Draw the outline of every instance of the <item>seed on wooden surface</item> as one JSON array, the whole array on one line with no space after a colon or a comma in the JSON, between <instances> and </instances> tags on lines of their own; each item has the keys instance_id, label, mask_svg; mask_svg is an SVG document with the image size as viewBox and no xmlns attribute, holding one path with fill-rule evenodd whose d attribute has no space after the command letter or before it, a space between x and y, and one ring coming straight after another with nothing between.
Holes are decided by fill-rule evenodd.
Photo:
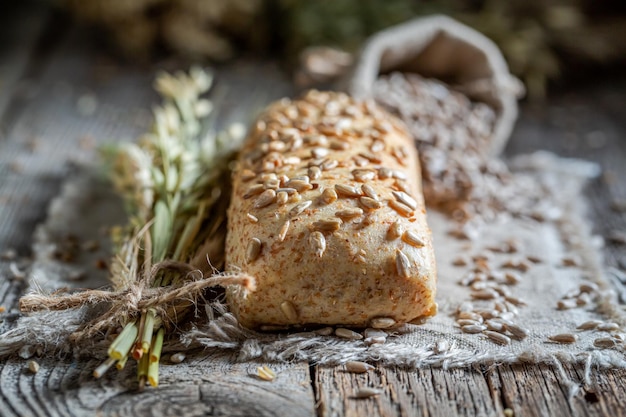
<instances>
[{"instance_id":1,"label":"seed on wooden surface","mask_svg":"<svg viewBox=\"0 0 626 417\"><path fill-rule=\"evenodd\" d=\"M253 223L258 223L259 219L255 216L250 213L247 213L247 218Z\"/></svg>"},{"instance_id":2,"label":"seed on wooden surface","mask_svg":"<svg viewBox=\"0 0 626 417\"><path fill-rule=\"evenodd\" d=\"M563 334L558 334L551 336L549 336L549 340L550 340L557 343L568 344L575 343L577 340L577 336L573 334L565 333L561 333Z\"/></svg>"},{"instance_id":3,"label":"seed on wooden surface","mask_svg":"<svg viewBox=\"0 0 626 417\"><path fill-rule=\"evenodd\" d=\"M461 327L471 325L479 325L482 323L478 321L470 319L460 319L462 318L456 320L457 324ZM482 321L482 316L481 319Z\"/></svg>"},{"instance_id":4,"label":"seed on wooden surface","mask_svg":"<svg viewBox=\"0 0 626 417\"><path fill-rule=\"evenodd\" d=\"M358 361L347 361L344 366L346 371L348 372L355 373L365 373L375 368L375 367L371 365L364 362Z\"/></svg>"},{"instance_id":5,"label":"seed on wooden surface","mask_svg":"<svg viewBox=\"0 0 626 417\"><path fill-rule=\"evenodd\" d=\"M246 192L243 196L244 199L248 199L256 195L258 195L262 193L265 189L264 185L262 184L255 184L251 186L250 186Z\"/></svg>"},{"instance_id":6,"label":"seed on wooden surface","mask_svg":"<svg viewBox=\"0 0 626 417\"><path fill-rule=\"evenodd\" d=\"M374 318L370 320L370 326L375 329L385 329L390 328L396 325L397 321L392 318L386 317L377 317L379 318Z\"/></svg>"},{"instance_id":7,"label":"seed on wooden surface","mask_svg":"<svg viewBox=\"0 0 626 417\"><path fill-rule=\"evenodd\" d=\"M485 335L492 341L497 344L502 345L510 345L511 341L511 338L505 335L495 331L490 330L486 330L482 333Z\"/></svg>"},{"instance_id":8,"label":"seed on wooden surface","mask_svg":"<svg viewBox=\"0 0 626 417\"><path fill-rule=\"evenodd\" d=\"M599 337L601 338L596 338L593 343L595 347L602 348L611 348L615 346L616 346L617 342L614 338L610 337Z\"/></svg>"},{"instance_id":9,"label":"seed on wooden surface","mask_svg":"<svg viewBox=\"0 0 626 417\"><path fill-rule=\"evenodd\" d=\"M278 234L278 240L281 242L283 242L286 236L290 226L290 220L286 220L281 227Z\"/></svg>"},{"instance_id":10,"label":"seed on wooden surface","mask_svg":"<svg viewBox=\"0 0 626 417\"><path fill-rule=\"evenodd\" d=\"M355 398L361 399L370 398L382 394L382 390L380 389L373 388L367 387L363 387L365 388L361 388L355 393Z\"/></svg>"},{"instance_id":11,"label":"seed on wooden surface","mask_svg":"<svg viewBox=\"0 0 626 417\"><path fill-rule=\"evenodd\" d=\"M320 178L321 176L321 172L320 168L316 166L311 166L313 167L308 168L307 173L310 180L316 180Z\"/></svg>"},{"instance_id":12,"label":"seed on wooden surface","mask_svg":"<svg viewBox=\"0 0 626 417\"><path fill-rule=\"evenodd\" d=\"M401 203L409 207L413 210L417 209L417 204L416 200L405 192L401 191L393 191L392 193L397 200Z\"/></svg>"},{"instance_id":13,"label":"seed on wooden surface","mask_svg":"<svg viewBox=\"0 0 626 417\"><path fill-rule=\"evenodd\" d=\"M458 313L457 318L458 319L466 319L475 321L481 323L483 320L482 316L472 311L462 311Z\"/></svg>"},{"instance_id":14,"label":"seed on wooden surface","mask_svg":"<svg viewBox=\"0 0 626 417\"><path fill-rule=\"evenodd\" d=\"M515 324L510 323L505 325L506 330L508 330L516 339L521 340L525 339L528 335L528 330L520 326Z\"/></svg>"},{"instance_id":15,"label":"seed on wooden surface","mask_svg":"<svg viewBox=\"0 0 626 417\"><path fill-rule=\"evenodd\" d=\"M606 322L608 323L602 323L597 326L596 329L600 331L604 331L608 332L615 331L620 329L620 327L618 323L610 322Z\"/></svg>"},{"instance_id":16,"label":"seed on wooden surface","mask_svg":"<svg viewBox=\"0 0 626 417\"><path fill-rule=\"evenodd\" d=\"M257 376L261 379L267 381L271 381L275 380L276 376L276 373L267 366L265 364L264 366L258 367L257 370Z\"/></svg>"},{"instance_id":17,"label":"seed on wooden surface","mask_svg":"<svg viewBox=\"0 0 626 417\"><path fill-rule=\"evenodd\" d=\"M350 209L346 209L335 212L335 215L340 218L345 219L351 219L362 215L364 211L360 208L348 208Z\"/></svg>"},{"instance_id":18,"label":"seed on wooden surface","mask_svg":"<svg viewBox=\"0 0 626 417\"><path fill-rule=\"evenodd\" d=\"M360 197L361 193L357 190L357 188L349 185L343 184L336 184L335 187L336 192L340 195L347 197L353 198Z\"/></svg>"},{"instance_id":19,"label":"seed on wooden surface","mask_svg":"<svg viewBox=\"0 0 626 417\"><path fill-rule=\"evenodd\" d=\"M480 333L486 330L488 328L484 325L478 324L472 324L470 325L466 325L461 327L461 329L464 333L475 334Z\"/></svg>"},{"instance_id":20,"label":"seed on wooden surface","mask_svg":"<svg viewBox=\"0 0 626 417\"><path fill-rule=\"evenodd\" d=\"M39 371L40 367L40 366L37 361L32 360L28 362L28 368L31 373L36 373Z\"/></svg>"},{"instance_id":21,"label":"seed on wooden surface","mask_svg":"<svg viewBox=\"0 0 626 417\"><path fill-rule=\"evenodd\" d=\"M292 217L298 216L300 214L305 210L312 204L312 200L308 200L297 204L289 211L289 216Z\"/></svg>"},{"instance_id":22,"label":"seed on wooden surface","mask_svg":"<svg viewBox=\"0 0 626 417\"><path fill-rule=\"evenodd\" d=\"M597 325L603 324L603 322L599 320L589 320L577 326L577 329L582 330L590 330L594 329L599 326Z\"/></svg>"},{"instance_id":23,"label":"seed on wooden surface","mask_svg":"<svg viewBox=\"0 0 626 417\"><path fill-rule=\"evenodd\" d=\"M411 230L408 230L404 232L401 239L410 245L416 247L421 247L425 246L425 244L418 236L415 232Z\"/></svg>"},{"instance_id":24,"label":"seed on wooden surface","mask_svg":"<svg viewBox=\"0 0 626 417\"><path fill-rule=\"evenodd\" d=\"M182 363L186 358L186 354L182 352L178 352L173 354L170 356L170 362L176 364Z\"/></svg>"},{"instance_id":25,"label":"seed on wooden surface","mask_svg":"<svg viewBox=\"0 0 626 417\"><path fill-rule=\"evenodd\" d=\"M381 207L381 203L380 202L369 197L364 196L359 198L359 203L364 207L367 209L373 210L377 209Z\"/></svg>"},{"instance_id":26,"label":"seed on wooden surface","mask_svg":"<svg viewBox=\"0 0 626 417\"><path fill-rule=\"evenodd\" d=\"M494 290L490 288L486 288L486 289L478 291L473 291L471 294L472 299L481 300L490 300L494 299L498 297L498 293Z\"/></svg>"},{"instance_id":27,"label":"seed on wooden surface","mask_svg":"<svg viewBox=\"0 0 626 417\"><path fill-rule=\"evenodd\" d=\"M313 229L318 231L325 232L333 232L339 229L342 223L341 219L327 219L325 220L321 220L313 222L312 225Z\"/></svg>"},{"instance_id":28,"label":"seed on wooden surface","mask_svg":"<svg viewBox=\"0 0 626 417\"><path fill-rule=\"evenodd\" d=\"M363 184L361 187L362 192L368 197L374 200L379 201L379 197L378 195L372 186L368 184Z\"/></svg>"},{"instance_id":29,"label":"seed on wooden surface","mask_svg":"<svg viewBox=\"0 0 626 417\"><path fill-rule=\"evenodd\" d=\"M450 344L449 343L446 339L440 339L435 342L434 349L435 353L440 354L447 352L450 348Z\"/></svg>"},{"instance_id":30,"label":"seed on wooden surface","mask_svg":"<svg viewBox=\"0 0 626 417\"><path fill-rule=\"evenodd\" d=\"M562 299L564 300L559 300L557 303L557 309L561 310L565 310L575 308L578 306L576 299Z\"/></svg>"},{"instance_id":31,"label":"seed on wooden surface","mask_svg":"<svg viewBox=\"0 0 626 417\"><path fill-rule=\"evenodd\" d=\"M259 195L254 204L254 208L262 208L267 206L271 204L275 201L276 197L276 191L272 189L268 189Z\"/></svg>"},{"instance_id":32,"label":"seed on wooden surface","mask_svg":"<svg viewBox=\"0 0 626 417\"><path fill-rule=\"evenodd\" d=\"M599 289L598 285L592 282L586 282L580 284L579 289L581 293L593 293L598 291Z\"/></svg>"},{"instance_id":33,"label":"seed on wooden surface","mask_svg":"<svg viewBox=\"0 0 626 417\"><path fill-rule=\"evenodd\" d=\"M256 238L252 238L249 242L247 246L246 253L246 263L250 263L254 261L259 257L262 247L262 243L260 239Z\"/></svg>"},{"instance_id":34,"label":"seed on wooden surface","mask_svg":"<svg viewBox=\"0 0 626 417\"><path fill-rule=\"evenodd\" d=\"M310 234L309 243L313 249L316 256L318 257L322 257L325 251L326 247L326 240L323 234L318 231L316 231Z\"/></svg>"},{"instance_id":35,"label":"seed on wooden surface","mask_svg":"<svg viewBox=\"0 0 626 417\"><path fill-rule=\"evenodd\" d=\"M503 411L504 417L514 417L514 411L510 408L505 408Z\"/></svg>"},{"instance_id":36,"label":"seed on wooden surface","mask_svg":"<svg viewBox=\"0 0 626 417\"><path fill-rule=\"evenodd\" d=\"M280 304L280 308L283 313L287 319L291 322L297 322L298 318L298 314L296 309L293 303L289 301L284 301Z\"/></svg>"},{"instance_id":37,"label":"seed on wooden surface","mask_svg":"<svg viewBox=\"0 0 626 417\"><path fill-rule=\"evenodd\" d=\"M410 262L407 256L401 250L397 249L396 252L395 261L397 273L402 277L407 278L411 277L410 270Z\"/></svg>"},{"instance_id":38,"label":"seed on wooden surface","mask_svg":"<svg viewBox=\"0 0 626 417\"><path fill-rule=\"evenodd\" d=\"M387 240L394 240L402 236L403 232L403 228L399 221L397 221L390 225L386 235Z\"/></svg>"},{"instance_id":39,"label":"seed on wooden surface","mask_svg":"<svg viewBox=\"0 0 626 417\"><path fill-rule=\"evenodd\" d=\"M344 328L339 328L335 329L335 335L341 338L353 340L358 340L363 339L363 335L354 331Z\"/></svg>"},{"instance_id":40,"label":"seed on wooden surface","mask_svg":"<svg viewBox=\"0 0 626 417\"><path fill-rule=\"evenodd\" d=\"M328 336L332 334L333 334L334 330L332 327L323 327L325 328L318 329L313 332L317 334L317 335L324 336Z\"/></svg>"},{"instance_id":41,"label":"seed on wooden surface","mask_svg":"<svg viewBox=\"0 0 626 417\"><path fill-rule=\"evenodd\" d=\"M355 180L361 182L365 183L374 179L376 175L376 172L370 169L356 169L352 171L352 174Z\"/></svg>"}]
</instances>

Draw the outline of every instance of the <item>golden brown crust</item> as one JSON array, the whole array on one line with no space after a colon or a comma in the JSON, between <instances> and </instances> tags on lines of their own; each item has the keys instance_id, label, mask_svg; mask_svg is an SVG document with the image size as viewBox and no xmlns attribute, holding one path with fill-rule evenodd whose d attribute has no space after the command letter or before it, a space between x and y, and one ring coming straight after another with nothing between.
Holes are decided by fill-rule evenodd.
<instances>
[{"instance_id":1,"label":"golden brown crust","mask_svg":"<svg viewBox=\"0 0 626 417\"><path fill-rule=\"evenodd\" d=\"M229 271L243 270L257 278L256 292L247 292L235 287L227 289L229 305L242 324L248 327L318 324L337 324L366 327L375 318L392 318L399 324L435 314L436 267L420 184L417 154L412 142L401 123L369 102L356 102L345 94L311 91L302 100L292 101L285 99L271 105L255 124L243 148L233 175L233 195L228 214L229 220L226 247L226 266Z\"/></svg>"}]
</instances>

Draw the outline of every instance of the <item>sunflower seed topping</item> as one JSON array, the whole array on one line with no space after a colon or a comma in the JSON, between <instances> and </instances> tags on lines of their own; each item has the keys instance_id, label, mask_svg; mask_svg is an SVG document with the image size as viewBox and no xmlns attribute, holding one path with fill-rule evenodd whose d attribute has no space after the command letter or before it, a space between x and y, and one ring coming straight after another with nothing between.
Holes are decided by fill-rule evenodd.
<instances>
[{"instance_id":1,"label":"sunflower seed topping","mask_svg":"<svg viewBox=\"0 0 626 417\"><path fill-rule=\"evenodd\" d=\"M425 244L418 236L414 231L408 230L404 232L401 239L410 245L416 247L421 247L425 246Z\"/></svg>"},{"instance_id":2,"label":"sunflower seed topping","mask_svg":"<svg viewBox=\"0 0 626 417\"><path fill-rule=\"evenodd\" d=\"M357 190L357 188L349 185L341 184L336 184L335 187L337 194L347 197L353 198L360 197L361 193Z\"/></svg>"},{"instance_id":3,"label":"sunflower seed topping","mask_svg":"<svg viewBox=\"0 0 626 417\"><path fill-rule=\"evenodd\" d=\"M351 208L347 209L341 210L335 213L336 216L343 219L349 219L360 216L363 214L363 210L360 208Z\"/></svg>"},{"instance_id":4,"label":"sunflower seed topping","mask_svg":"<svg viewBox=\"0 0 626 417\"><path fill-rule=\"evenodd\" d=\"M396 211L396 212L404 217L409 217L413 214L413 210L408 206L400 202L394 200L390 200L389 202L389 206Z\"/></svg>"},{"instance_id":5,"label":"sunflower seed topping","mask_svg":"<svg viewBox=\"0 0 626 417\"><path fill-rule=\"evenodd\" d=\"M370 326L375 329L385 329L390 328L396 325L397 321L393 319L388 317L379 317L377 318L373 318L370 322Z\"/></svg>"},{"instance_id":6,"label":"sunflower seed topping","mask_svg":"<svg viewBox=\"0 0 626 417\"><path fill-rule=\"evenodd\" d=\"M321 195L321 200L327 204L330 204L337 200L338 196L337 197L337 193L334 189L330 188L325 188Z\"/></svg>"},{"instance_id":7,"label":"sunflower seed topping","mask_svg":"<svg viewBox=\"0 0 626 417\"><path fill-rule=\"evenodd\" d=\"M402 277L407 278L411 277L410 270L410 262L407 256L401 250L397 249L396 252L396 256L395 261L397 273Z\"/></svg>"},{"instance_id":8,"label":"sunflower seed topping","mask_svg":"<svg viewBox=\"0 0 626 417\"><path fill-rule=\"evenodd\" d=\"M283 301L280 306L280 308L283 313L288 320L293 323L298 321L298 314L296 309L293 303L289 301Z\"/></svg>"},{"instance_id":9,"label":"sunflower seed topping","mask_svg":"<svg viewBox=\"0 0 626 417\"><path fill-rule=\"evenodd\" d=\"M342 223L341 219L328 219L326 220L321 220L313 222L312 225L315 230L323 232L331 232L335 231L339 229Z\"/></svg>"},{"instance_id":10,"label":"sunflower seed topping","mask_svg":"<svg viewBox=\"0 0 626 417\"><path fill-rule=\"evenodd\" d=\"M254 204L254 208L262 208L267 206L273 203L276 199L276 191L272 189L268 189L261 193L257 199Z\"/></svg>"},{"instance_id":11,"label":"sunflower seed topping","mask_svg":"<svg viewBox=\"0 0 626 417\"><path fill-rule=\"evenodd\" d=\"M294 217L299 215L303 212L312 204L312 200L308 200L297 204L289 211L289 216Z\"/></svg>"},{"instance_id":12,"label":"sunflower seed topping","mask_svg":"<svg viewBox=\"0 0 626 417\"><path fill-rule=\"evenodd\" d=\"M416 200L405 192L403 191L393 191L392 193L397 200L401 203L409 207L413 210L417 209L417 204Z\"/></svg>"},{"instance_id":13,"label":"sunflower seed topping","mask_svg":"<svg viewBox=\"0 0 626 417\"><path fill-rule=\"evenodd\" d=\"M278 237L278 241L283 242L286 236L290 226L290 220L286 220L279 231Z\"/></svg>"},{"instance_id":14,"label":"sunflower seed topping","mask_svg":"<svg viewBox=\"0 0 626 417\"><path fill-rule=\"evenodd\" d=\"M314 250L315 255L318 257L322 257L325 251L326 247L326 240L323 234L318 231L316 231L310 234L309 243Z\"/></svg>"},{"instance_id":15,"label":"sunflower seed topping","mask_svg":"<svg viewBox=\"0 0 626 417\"><path fill-rule=\"evenodd\" d=\"M262 247L262 243L260 239L256 238L252 238L249 242L246 251L246 262L249 263L253 262L259 257Z\"/></svg>"}]
</instances>

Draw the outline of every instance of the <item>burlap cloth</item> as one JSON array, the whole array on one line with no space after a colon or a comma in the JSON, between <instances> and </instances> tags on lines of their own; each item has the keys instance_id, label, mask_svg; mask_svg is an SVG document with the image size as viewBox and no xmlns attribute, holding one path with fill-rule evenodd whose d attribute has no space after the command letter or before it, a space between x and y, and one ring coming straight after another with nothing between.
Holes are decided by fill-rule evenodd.
<instances>
[{"instance_id":1,"label":"burlap cloth","mask_svg":"<svg viewBox=\"0 0 626 417\"><path fill-rule=\"evenodd\" d=\"M552 363L560 369L560 363L585 363L587 375L593 367L626 367L622 329L626 324L626 317L603 270L601 251L602 239L592 235L591 223L586 217L582 190L587 180L599 173L598 167L587 162L563 159L550 154L539 153L516 158L508 163L521 188L507 191L522 198L529 189L543 188L542 212L550 214L541 219L503 214L474 230L470 239L455 237L460 226L452 218L430 209L427 218L432 229L439 272L438 293L439 314L422 325L407 325L390 331L385 343L368 345L362 340L348 340L312 332L264 334L242 329L224 306L216 302L199 305L193 324L181 327L180 339L169 341L165 349L170 351L188 348L225 349L237 351L240 361L256 358L272 361L305 361L335 365L352 359L406 367L440 366L445 368L498 363ZM431 76L439 76L467 91L491 92L491 102L499 112L491 152L496 153L501 149L513 125L516 112L514 84L493 45L485 38L445 18L438 18L402 26L373 38L367 45L353 73L353 92L366 92L384 65L384 71L397 70L409 61ZM106 285L106 273L93 267L98 258L106 258L103 252L83 253L72 264L57 260L54 255L70 235L80 242L103 239L102 227L124 223L121 206L108 187L87 169L72 176L64 186L62 195L51 204L47 221L39 227L34 239L35 260L29 272L29 291L51 291L63 287L97 287ZM105 357L106 341L93 340L93 345L72 346L67 338L85 319L97 316L105 305L65 311L37 313L19 318L13 329L0 338L0 356L16 353L26 358L36 352L72 353L84 356ZM527 337L519 339L512 337L509 344L497 344L484 333L463 333L457 320L459 307L466 308L469 301L473 311L488 311L526 329ZM501 284L509 301L499 294L496 300L476 300L477 289L468 285L466 278L474 267L471 257L487 259L496 277L512 272L518 274L520 281ZM456 61L456 70L443 66L436 68L423 65L425 54L442 54ZM578 330L578 325L591 320L617 323L612 331ZM459 71L458 59L461 50L477 64L472 71ZM559 302L567 304L579 297L581 285L591 291L580 304L558 309ZM550 338L558 334L574 335L577 341L568 344L555 342ZM414 39L408 55L406 42L402 48L389 41L398 38ZM597 339L614 340L614 347L597 347ZM513 244L518 248L515 252L495 250ZM460 265L459 257L467 258L465 265ZM521 264L527 271L515 271ZM571 383L572 393L579 385ZM486 91L475 86L489 86Z\"/></svg>"}]
</instances>

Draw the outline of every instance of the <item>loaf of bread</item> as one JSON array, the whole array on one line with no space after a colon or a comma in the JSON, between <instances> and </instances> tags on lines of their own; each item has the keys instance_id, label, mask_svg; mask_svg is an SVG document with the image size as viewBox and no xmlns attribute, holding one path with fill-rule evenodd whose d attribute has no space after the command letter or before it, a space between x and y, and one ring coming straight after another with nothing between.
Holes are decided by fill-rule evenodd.
<instances>
[{"instance_id":1,"label":"loaf of bread","mask_svg":"<svg viewBox=\"0 0 626 417\"><path fill-rule=\"evenodd\" d=\"M288 327L312 324L385 327L421 319L435 314L436 266L420 183L419 167L416 151L402 123L370 102L358 102L343 93L310 91L302 99L295 101L284 99L272 104L254 124L234 168L232 200L228 212L228 233L226 241L226 271L242 271L256 277L256 290L252 292L234 286L226 290L229 306L242 325L252 328Z\"/></svg>"}]
</instances>

